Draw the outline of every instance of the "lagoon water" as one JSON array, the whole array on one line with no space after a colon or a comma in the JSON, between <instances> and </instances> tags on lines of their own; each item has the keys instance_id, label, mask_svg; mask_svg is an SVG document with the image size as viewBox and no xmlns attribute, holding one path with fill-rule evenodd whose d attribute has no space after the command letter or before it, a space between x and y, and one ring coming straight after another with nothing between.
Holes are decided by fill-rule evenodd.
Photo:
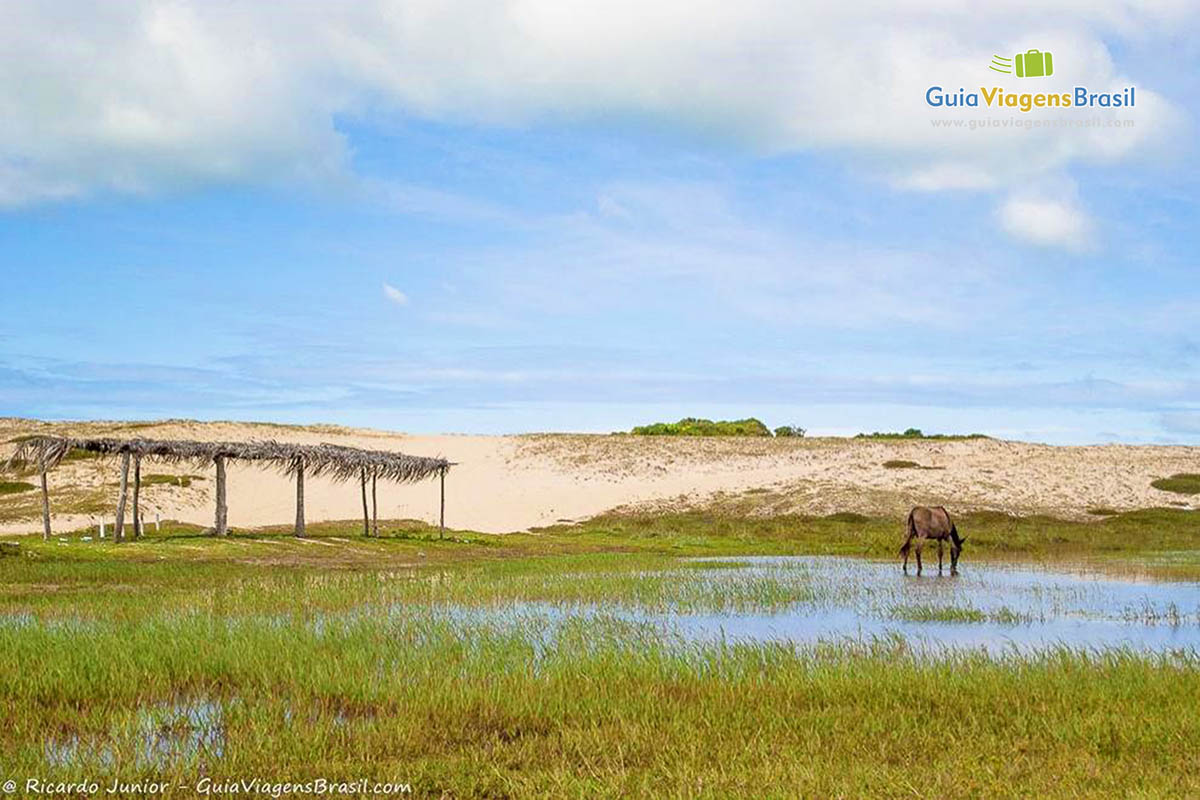
<instances>
[{"instance_id":1,"label":"lagoon water","mask_svg":"<svg viewBox=\"0 0 1200 800\"><path fill-rule=\"evenodd\" d=\"M774 613L675 615L668 622L689 639L807 642L899 636L924 647L981 648L993 651L1041 649L1060 645L1094 649L1117 648L1164 651L1200 649L1200 583L1152 581L1116 578L1082 568L1070 571L1052 570L1013 564L963 564L959 575L937 574L936 564L918 577L912 567L906 576L897 564L836 557L750 558L743 567L712 570L713 580L736 580L762 573L782 563L805 572L826 589L825 600ZM958 613L969 619L953 620Z\"/></svg>"},{"instance_id":2,"label":"lagoon water","mask_svg":"<svg viewBox=\"0 0 1200 800\"><path fill-rule=\"evenodd\" d=\"M982 649L995 654L1030 652L1062 646L1078 649L1200 653L1200 584L1113 576L1085 566L1045 568L1028 564L963 561L959 575L937 574L935 552L932 567L917 577L913 565L905 576L898 563L843 557L739 557L694 561L687 570L646 573L648 579L677 574L680 581L704 581L708 597L756 597L755 584L767 584L786 597L789 590L800 600L760 604L741 602L732 607L704 608L704 602L649 608L626 601L565 605L522 601L504 608L459 609L469 619L556 625L571 617L607 617L654 627L667 639L688 642L765 642L805 644L902 638L918 651Z\"/></svg>"}]
</instances>

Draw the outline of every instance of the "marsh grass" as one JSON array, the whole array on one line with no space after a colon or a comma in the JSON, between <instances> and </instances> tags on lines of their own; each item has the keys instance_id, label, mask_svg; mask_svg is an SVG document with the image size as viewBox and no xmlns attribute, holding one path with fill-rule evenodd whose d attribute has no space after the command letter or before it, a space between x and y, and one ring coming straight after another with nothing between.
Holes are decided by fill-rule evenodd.
<instances>
[{"instance_id":1,"label":"marsh grass","mask_svg":"<svg viewBox=\"0 0 1200 800\"><path fill-rule=\"evenodd\" d=\"M334 776L411 781L417 796L496 797L628 796L632 797L819 796L1043 797L1190 796L1200 793L1193 743L1200 737L1200 665L1194 655L1058 649L1016 656L963 652L917 653L901 640L815 646L684 641L607 609L773 609L820 602L831 588L800 568L761 569L743 580L704 581L709 569L735 578L740 555L823 553L894 557L900 534L898 521L851 516L742 519L699 513L651 517L609 515L585 523L501 538L459 531L439 542L421 522L389 521L380 539L359 538L357 520L309 526L317 543L297 541L281 529L238 532L223 541L171 521L136 543L22 540L23 557L0 560L0 746L6 773L64 779L158 775L186 786L202 773L292 780ZM1088 523L966 514L958 524L970 538L964 558L1018 555L1043 560L1086 556L1173 575L1200 575L1200 521L1188 512L1151 510ZM897 617L967 623L1001 620L1003 612L968 606L956 611L880 598ZM463 615L461 608L504 608L519 603L545 605L555 624L533 615Z\"/></svg>"},{"instance_id":2,"label":"marsh grass","mask_svg":"<svg viewBox=\"0 0 1200 800\"><path fill-rule=\"evenodd\" d=\"M916 622L973 623L991 622L1008 625L1013 625L1033 621L1033 616L1004 607L996 609L983 610L969 606L942 606L927 604L897 604L888 608L888 616L893 619Z\"/></svg>"},{"instance_id":3,"label":"marsh grass","mask_svg":"<svg viewBox=\"0 0 1200 800\"><path fill-rule=\"evenodd\" d=\"M1200 731L1194 708L1200 673L1191 658L1061 650L1019 659L948 653L934 659L913 657L900 642L801 649L767 645L680 645L643 626L602 617L566 621L549 645L535 629L451 620L414 606L376 615L333 619L291 614L149 612L139 619L109 620L85 628L39 624L0 627L0 701L16 714L0 733L8 771L66 778L77 775L133 777L150 770L185 784L200 772L296 779L334 774L411 781L420 796L557 797L606 792L624 796L891 796L916 782L926 794L941 797L1188 795L1200 789L1190 750ZM971 742L971 747L947 748L945 742Z\"/></svg>"}]
</instances>

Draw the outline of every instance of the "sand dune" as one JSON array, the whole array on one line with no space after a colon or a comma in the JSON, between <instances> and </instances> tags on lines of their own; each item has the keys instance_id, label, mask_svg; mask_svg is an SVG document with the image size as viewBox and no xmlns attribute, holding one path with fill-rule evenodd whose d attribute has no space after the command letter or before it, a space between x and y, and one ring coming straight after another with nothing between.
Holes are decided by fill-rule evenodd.
<instances>
[{"instance_id":1,"label":"sand dune","mask_svg":"<svg viewBox=\"0 0 1200 800\"><path fill-rule=\"evenodd\" d=\"M235 440L268 439L303 442L331 442L446 457L459 463L447 478L447 525L486 532L506 532L583 519L615 508L682 508L716 504L750 513L851 511L900 514L914 503L942 503L955 510L991 509L1023 514L1044 513L1080 518L1096 506L1120 510L1173 504L1189 506L1188 498L1152 489L1151 480L1182 471L1200 472L1200 447L1120 446L1059 447L992 440L886 442L844 439L673 438L561 434L514 436L412 435L331 426L297 427L243 423L49 423L0 419L2 440L32 432ZM244 527L289 523L294 517L294 490L288 478L261 468L234 464L229 471L229 523ZM94 523L100 512L68 514L74 494L115 501L116 465L103 459L66 463L50 477L58 506L54 526L64 530ZM212 475L154 465L147 472L202 474L190 487L155 485L144 490L148 517L212 524ZM380 485L380 517L437 520L438 488L433 481L414 486ZM362 513L358 487L316 479L305 482L308 520L355 518ZM0 532L35 531L41 523L32 512L17 520L10 508ZM889 460L915 461L924 468L890 469L882 465Z\"/></svg>"}]
</instances>

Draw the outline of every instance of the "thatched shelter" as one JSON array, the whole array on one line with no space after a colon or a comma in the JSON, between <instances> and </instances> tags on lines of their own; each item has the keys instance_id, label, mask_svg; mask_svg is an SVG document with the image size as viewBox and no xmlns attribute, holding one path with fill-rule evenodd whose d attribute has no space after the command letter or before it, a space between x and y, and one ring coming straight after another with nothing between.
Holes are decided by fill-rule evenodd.
<instances>
[{"instance_id":1,"label":"thatched shelter","mask_svg":"<svg viewBox=\"0 0 1200 800\"><path fill-rule=\"evenodd\" d=\"M331 444L307 445L272 441L232 442L32 436L19 439L6 467L35 468L41 475L44 538L50 538L50 516L47 473L60 465L70 452L78 450L120 459L121 475L114 538L122 542L131 462L133 467L132 512L135 538L142 534L139 501L141 463L144 458L174 464L188 464L203 469L212 464L216 471L214 533L219 536L227 535L226 464L231 460L262 463L292 477L296 484L296 536L305 534L304 501L304 476L326 477L340 483L358 479L362 491L365 535L378 532L376 493L376 482L380 479L397 483L414 483L437 475L441 481L440 528L444 533L445 475L453 463L441 458L413 456L393 451L371 450ZM372 515L368 526L366 488L368 477L371 483Z\"/></svg>"}]
</instances>

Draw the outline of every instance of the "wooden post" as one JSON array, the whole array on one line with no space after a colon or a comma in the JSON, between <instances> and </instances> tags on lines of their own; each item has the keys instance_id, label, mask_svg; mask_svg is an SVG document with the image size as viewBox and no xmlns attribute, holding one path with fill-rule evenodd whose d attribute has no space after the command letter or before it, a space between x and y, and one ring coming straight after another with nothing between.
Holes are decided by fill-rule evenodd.
<instances>
[{"instance_id":1,"label":"wooden post","mask_svg":"<svg viewBox=\"0 0 1200 800\"><path fill-rule=\"evenodd\" d=\"M127 451L122 454L120 486L116 518L114 530L114 542L120 542L124 540L124 525L127 495L130 460L131 454Z\"/></svg>"},{"instance_id":2,"label":"wooden post","mask_svg":"<svg viewBox=\"0 0 1200 800\"><path fill-rule=\"evenodd\" d=\"M141 455L139 454L134 457L134 477L132 503L133 525L133 539L141 538L142 534L142 527L139 503L140 483L140 469Z\"/></svg>"},{"instance_id":3,"label":"wooden post","mask_svg":"<svg viewBox=\"0 0 1200 800\"><path fill-rule=\"evenodd\" d=\"M445 479L446 469L442 468L439 472L440 480L440 502L439 525L439 539L444 538L445 526Z\"/></svg>"},{"instance_id":4,"label":"wooden post","mask_svg":"<svg viewBox=\"0 0 1200 800\"><path fill-rule=\"evenodd\" d=\"M47 473L43 466L40 473L42 500L43 532L43 539L48 542L51 537L51 531L50 508L48 493Z\"/></svg>"},{"instance_id":5,"label":"wooden post","mask_svg":"<svg viewBox=\"0 0 1200 800\"><path fill-rule=\"evenodd\" d=\"M214 536L223 537L228 535L227 516L226 483L226 468L224 455L217 455L214 459L216 474Z\"/></svg>"},{"instance_id":6,"label":"wooden post","mask_svg":"<svg viewBox=\"0 0 1200 800\"><path fill-rule=\"evenodd\" d=\"M366 486L366 472L365 467L360 469L360 481L363 517L363 534L365 538L370 535Z\"/></svg>"},{"instance_id":7,"label":"wooden post","mask_svg":"<svg viewBox=\"0 0 1200 800\"><path fill-rule=\"evenodd\" d=\"M376 490L377 474L374 470L371 477L372 518L372 522L373 536L377 538L379 535L377 511L377 494Z\"/></svg>"},{"instance_id":8,"label":"wooden post","mask_svg":"<svg viewBox=\"0 0 1200 800\"><path fill-rule=\"evenodd\" d=\"M303 460L297 460L295 469L296 475L296 510L295 537L305 537L304 498L304 464Z\"/></svg>"}]
</instances>

